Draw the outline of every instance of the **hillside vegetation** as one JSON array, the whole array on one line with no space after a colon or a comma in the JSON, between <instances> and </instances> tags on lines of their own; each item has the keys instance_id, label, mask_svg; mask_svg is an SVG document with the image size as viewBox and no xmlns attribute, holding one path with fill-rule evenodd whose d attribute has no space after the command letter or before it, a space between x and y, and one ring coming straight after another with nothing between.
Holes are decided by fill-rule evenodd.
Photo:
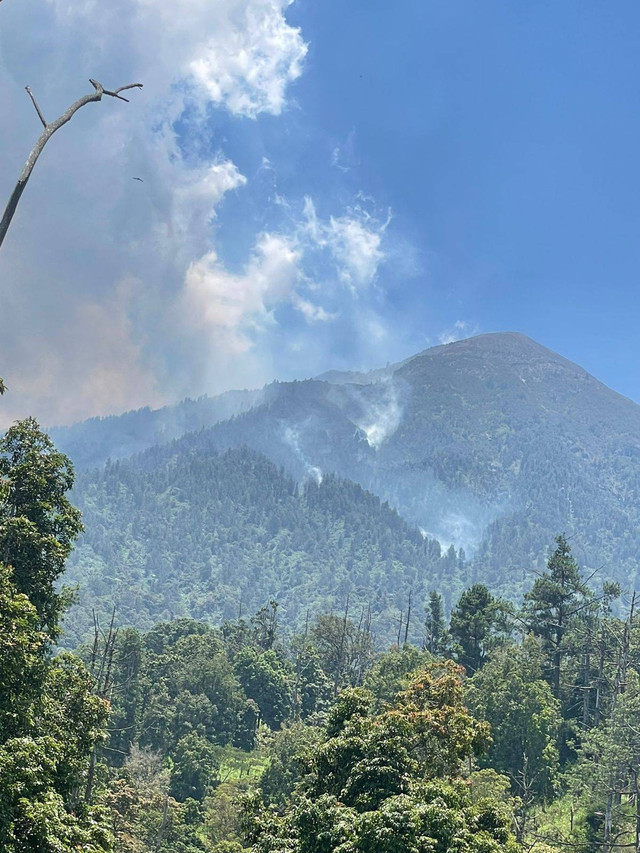
<instances>
[{"instance_id":1,"label":"hillside vegetation","mask_svg":"<svg viewBox=\"0 0 640 853\"><path fill-rule=\"evenodd\" d=\"M354 621L346 612L317 614L298 633L283 632L278 602L271 601L252 614L213 625L175 617L146 631L94 617L94 637L75 654L53 654L67 597L58 585L80 525L79 514L66 497L74 476L69 462L30 419L11 428L0 444L0 852L5 853L117 853L527 853L640 851L640 630L635 593L629 599L612 583L590 590L565 538L559 535L546 566L517 608L477 582L462 591L447 620L440 592L430 592L421 647L401 636L385 653L374 650L374 617ZM227 454L220 463L254 468L256 488L272 466L246 452ZM381 521L389 511L368 496ZM143 494L152 495L139 468ZM269 477L274 503L281 497ZM616 599L624 616L611 612Z\"/></svg>"},{"instance_id":2,"label":"hillside vegetation","mask_svg":"<svg viewBox=\"0 0 640 853\"><path fill-rule=\"evenodd\" d=\"M197 444L182 444L152 451L132 461L108 464L103 470L79 477L73 497L84 514L85 533L71 558L67 578L80 586L79 603L65 621L65 642L72 647L90 631L92 608L106 618L114 605L122 623L148 628L158 621L186 616L217 622L254 612L272 597L278 599L282 622L298 629L310 617L326 611L342 611L348 605L352 616L373 619L382 638L396 637L401 610L405 619L411 594L415 613L419 614L430 589L436 586L445 592L448 605L463 585L463 557L452 548L442 554L439 543L424 537L374 496L354 484L329 474L318 484L313 478L301 486L263 457L245 449L216 453L198 453ZM421 641L419 618L409 628L410 637Z\"/></svg>"},{"instance_id":3,"label":"hillside vegetation","mask_svg":"<svg viewBox=\"0 0 640 853\"><path fill-rule=\"evenodd\" d=\"M194 453L204 456L246 446L266 456L300 484L328 473L353 481L387 502L407 521L448 547L451 542L472 558L471 574L515 599L525 591L546 560L548 544L558 530L566 531L583 565L628 585L634 584L640 562L640 407L600 384L583 369L521 335L505 333L481 336L430 349L399 364L366 374L332 372L320 380L271 384L255 397L245 395L233 416L221 421L218 400L193 402L189 421L179 420L186 431L193 424L202 430L183 437L170 450L176 458ZM102 462L120 440L126 423L135 423L136 436L149 443L159 440L155 425L145 436L144 419L171 421L171 410L92 422L56 433L59 441L80 462ZM92 516L87 516L88 536L94 537Z\"/></svg>"}]
</instances>

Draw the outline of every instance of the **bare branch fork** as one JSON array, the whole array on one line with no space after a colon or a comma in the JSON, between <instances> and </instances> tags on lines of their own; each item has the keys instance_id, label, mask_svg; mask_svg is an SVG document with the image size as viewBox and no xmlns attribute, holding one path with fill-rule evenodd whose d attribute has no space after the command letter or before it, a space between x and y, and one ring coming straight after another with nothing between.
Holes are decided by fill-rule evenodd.
<instances>
[{"instance_id":1,"label":"bare branch fork","mask_svg":"<svg viewBox=\"0 0 640 853\"><path fill-rule=\"evenodd\" d=\"M134 88L142 88L143 84L135 83L122 86L114 90L108 90L95 80L89 80L95 91L78 99L59 117L48 124L29 86L26 89L44 129L32 150L20 175L17 183L9 199L0 223L0 247L1 247L23 192L39 157L52 135L70 120L76 112L87 104L102 101L103 94L127 102L129 101L119 93Z\"/></svg>"}]
</instances>

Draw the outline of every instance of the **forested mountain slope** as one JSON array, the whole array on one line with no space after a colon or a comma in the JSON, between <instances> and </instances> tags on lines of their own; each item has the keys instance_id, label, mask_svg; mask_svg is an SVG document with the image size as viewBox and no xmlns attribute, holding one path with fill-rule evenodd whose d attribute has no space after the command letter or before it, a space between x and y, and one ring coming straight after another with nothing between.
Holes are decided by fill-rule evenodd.
<instances>
[{"instance_id":1,"label":"forested mountain slope","mask_svg":"<svg viewBox=\"0 0 640 853\"><path fill-rule=\"evenodd\" d=\"M262 397L262 391L230 391L214 397L203 396L195 400L187 399L177 404L153 410L148 407L128 412L118 416L97 417L68 426L52 428L49 432L56 445L64 449L65 453L71 457L78 468L90 468L133 455L157 445L163 445L189 432L208 427L248 410L259 403Z\"/></svg>"},{"instance_id":2,"label":"forested mountain slope","mask_svg":"<svg viewBox=\"0 0 640 853\"><path fill-rule=\"evenodd\" d=\"M332 472L358 483L393 506L404 518L444 544L454 543L472 556L474 577L517 597L531 580L530 570L541 566L556 532L565 530L580 562L628 585L634 583L640 556L640 407L606 387L582 369L524 336L511 332L485 335L429 349L405 361L370 373L332 372L319 379L269 385L258 396L243 397L244 410L196 434L184 436L170 452L222 452L228 448L248 446L268 457L300 483ZM76 446L69 445L70 433L60 432L55 439L78 463L91 457L80 426L75 428ZM197 404L199 426L206 424L205 404L216 407L215 399ZM108 433L110 420L98 422ZM117 431L121 429L119 418L112 421Z\"/></svg>"},{"instance_id":3,"label":"forested mountain slope","mask_svg":"<svg viewBox=\"0 0 640 853\"><path fill-rule=\"evenodd\" d=\"M399 610L407 611L409 595L413 591L414 619L410 636L422 640L422 603L435 585L451 599L462 587L462 564L452 547L443 556L438 542L425 538L377 498L351 483L329 475L319 484L311 478L302 488L265 458L245 449L232 450L222 454L203 452L185 442L165 448L158 448L130 461L110 464L97 473L79 476L73 497L82 511L86 532L70 560L67 581L80 584L80 600L66 621L66 643L72 645L87 635L93 607L106 616L115 605L120 623L146 628L161 620L186 615L216 622L255 612L272 597L279 601L282 624L303 626L307 616L329 611L343 612L348 597L350 612L357 620L370 605L377 633L389 640L397 635Z\"/></svg>"},{"instance_id":4,"label":"forested mountain slope","mask_svg":"<svg viewBox=\"0 0 640 853\"><path fill-rule=\"evenodd\" d=\"M453 542L473 553L476 576L507 593L518 595L531 577L529 569L543 565L548 545L557 531L566 531L581 562L627 584L634 582L640 557L640 407L607 388L579 367L519 334L494 334L431 349L395 367L376 373L368 385L364 374L340 384L340 374L333 374L330 380L275 384L266 389L263 405L201 434L197 439L200 449L248 445L267 455L299 479L333 471L356 482L389 502L407 519L443 543Z\"/></svg>"}]
</instances>

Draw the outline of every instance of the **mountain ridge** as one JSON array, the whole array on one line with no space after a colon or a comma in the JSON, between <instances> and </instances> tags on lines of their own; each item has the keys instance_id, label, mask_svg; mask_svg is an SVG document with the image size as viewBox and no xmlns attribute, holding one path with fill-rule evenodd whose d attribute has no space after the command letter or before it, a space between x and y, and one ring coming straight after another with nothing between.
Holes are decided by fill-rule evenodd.
<instances>
[{"instance_id":1,"label":"mountain ridge","mask_svg":"<svg viewBox=\"0 0 640 853\"><path fill-rule=\"evenodd\" d=\"M334 372L327 378L272 383L259 392L247 392L230 416L209 426L200 418L198 431L173 437L165 452L172 455L217 453L246 446L268 458L300 483L334 473L379 496L426 535L472 554L474 574L498 588L511 584L521 589L530 571L543 565L548 544L559 530L573 536L577 557L589 568L604 564L606 572L627 583L635 581L640 555L640 483L640 406L602 383L578 365L520 333L491 333L427 349L401 362L368 373Z\"/></svg>"}]
</instances>

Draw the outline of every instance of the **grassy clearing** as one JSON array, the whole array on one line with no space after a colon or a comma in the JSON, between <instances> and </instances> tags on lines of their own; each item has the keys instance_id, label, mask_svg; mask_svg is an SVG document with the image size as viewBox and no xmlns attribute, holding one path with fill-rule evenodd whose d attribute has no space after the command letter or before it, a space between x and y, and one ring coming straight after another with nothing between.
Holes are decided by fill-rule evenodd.
<instances>
[{"instance_id":1,"label":"grassy clearing","mask_svg":"<svg viewBox=\"0 0 640 853\"><path fill-rule=\"evenodd\" d=\"M219 775L221 783L234 782L257 782L269 762L264 750L259 748L249 753L231 746L225 746L222 750Z\"/></svg>"}]
</instances>

